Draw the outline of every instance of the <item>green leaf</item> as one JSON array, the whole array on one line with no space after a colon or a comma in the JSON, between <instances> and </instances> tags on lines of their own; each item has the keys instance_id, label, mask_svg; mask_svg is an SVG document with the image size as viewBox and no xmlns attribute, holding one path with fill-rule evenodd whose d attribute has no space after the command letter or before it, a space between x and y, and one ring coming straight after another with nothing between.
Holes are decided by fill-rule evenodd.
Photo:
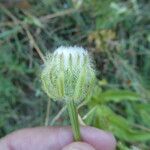
<instances>
[{"instance_id":1,"label":"green leaf","mask_svg":"<svg viewBox=\"0 0 150 150\"><path fill-rule=\"evenodd\" d=\"M30 15L31 16L26 17L24 20L25 23L34 25L38 27L43 28L44 26L43 25L38 18L35 17Z\"/></svg>"},{"instance_id":2,"label":"green leaf","mask_svg":"<svg viewBox=\"0 0 150 150\"><path fill-rule=\"evenodd\" d=\"M127 147L126 146L126 145L120 142L117 143L117 148L120 150L131 150Z\"/></svg>"},{"instance_id":3,"label":"green leaf","mask_svg":"<svg viewBox=\"0 0 150 150\"><path fill-rule=\"evenodd\" d=\"M101 93L101 97L102 97L104 101L109 102L107 101L119 102L123 100L125 100L136 101L140 99L140 96L137 94L133 92L125 90L108 90L105 92Z\"/></svg>"},{"instance_id":4,"label":"green leaf","mask_svg":"<svg viewBox=\"0 0 150 150\"><path fill-rule=\"evenodd\" d=\"M116 137L122 140L129 142L147 141L150 140L150 132L147 132L142 130L138 130L134 129L132 124L127 121L129 120L127 120L121 116L116 114L108 107L104 105L101 105L96 107L96 111L92 112L95 114L95 120L91 122L92 124L93 125L100 128L111 131ZM90 114L91 116L94 114ZM88 120L87 118L86 121Z\"/></svg>"},{"instance_id":5,"label":"green leaf","mask_svg":"<svg viewBox=\"0 0 150 150\"><path fill-rule=\"evenodd\" d=\"M148 103L143 103L139 104L136 104L134 105L137 112L138 112L139 118L141 118L141 124L142 124L148 127L149 129L150 127L150 104Z\"/></svg>"},{"instance_id":6,"label":"green leaf","mask_svg":"<svg viewBox=\"0 0 150 150\"><path fill-rule=\"evenodd\" d=\"M13 28L13 29L5 31L0 34L0 39L2 39L10 37L15 34L22 29L21 28L20 26L17 26Z\"/></svg>"},{"instance_id":7,"label":"green leaf","mask_svg":"<svg viewBox=\"0 0 150 150\"><path fill-rule=\"evenodd\" d=\"M145 141L150 140L150 132L146 132L141 130L137 130L133 129L132 123L131 125L128 121L129 120L127 120L119 115L116 114L112 111L108 107L103 105L99 107L99 113L106 114L109 119L109 130L111 131L119 138L126 141L131 141L129 142L134 141L132 142L139 141Z\"/></svg>"}]
</instances>

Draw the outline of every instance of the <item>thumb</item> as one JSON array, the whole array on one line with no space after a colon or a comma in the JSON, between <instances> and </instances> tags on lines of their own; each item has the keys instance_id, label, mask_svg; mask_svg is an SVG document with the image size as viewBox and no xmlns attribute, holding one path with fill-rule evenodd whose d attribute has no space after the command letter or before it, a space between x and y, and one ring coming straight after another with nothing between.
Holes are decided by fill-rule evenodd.
<instances>
[{"instance_id":1,"label":"thumb","mask_svg":"<svg viewBox=\"0 0 150 150\"><path fill-rule=\"evenodd\" d=\"M84 142L74 142L64 147L62 150L95 150L95 148L88 144Z\"/></svg>"}]
</instances>

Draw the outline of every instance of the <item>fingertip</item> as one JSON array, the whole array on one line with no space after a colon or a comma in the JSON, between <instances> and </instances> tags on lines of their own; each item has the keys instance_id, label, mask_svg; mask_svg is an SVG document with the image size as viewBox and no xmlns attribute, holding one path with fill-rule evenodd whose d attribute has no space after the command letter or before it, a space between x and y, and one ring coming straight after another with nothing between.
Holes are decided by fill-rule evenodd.
<instances>
[{"instance_id":1,"label":"fingertip","mask_svg":"<svg viewBox=\"0 0 150 150\"><path fill-rule=\"evenodd\" d=\"M92 145L98 150L115 150L116 148L116 140L114 136L110 133L93 127L81 127L81 132L83 141Z\"/></svg>"},{"instance_id":2,"label":"fingertip","mask_svg":"<svg viewBox=\"0 0 150 150\"><path fill-rule=\"evenodd\" d=\"M94 150L96 149L89 144L84 142L74 142L64 147L62 150Z\"/></svg>"}]
</instances>

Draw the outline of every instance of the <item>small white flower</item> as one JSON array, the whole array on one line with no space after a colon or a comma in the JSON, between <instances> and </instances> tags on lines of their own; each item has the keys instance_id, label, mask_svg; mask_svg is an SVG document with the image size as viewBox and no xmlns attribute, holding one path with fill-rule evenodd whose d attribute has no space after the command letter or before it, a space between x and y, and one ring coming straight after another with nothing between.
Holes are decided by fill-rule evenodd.
<instances>
[{"instance_id":1,"label":"small white flower","mask_svg":"<svg viewBox=\"0 0 150 150\"><path fill-rule=\"evenodd\" d=\"M80 61L78 65L81 67L83 64L85 56L88 57L88 54L86 50L85 50L81 47L75 47L77 46L72 47L68 47L60 46L62 47L57 48L54 53L55 56L56 54L59 58L62 54L64 58L64 62L65 68L69 67L69 60L71 56L72 58L71 57L72 61L72 65L77 65L77 62L79 58L80 60Z\"/></svg>"},{"instance_id":2,"label":"small white flower","mask_svg":"<svg viewBox=\"0 0 150 150\"><path fill-rule=\"evenodd\" d=\"M80 47L75 47L77 46L71 47L66 47L62 46L60 47L54 51L55 52L48 57L47 56L47 60L45 64L45 68L43 69L41 77L44 91L52 98L58 100L56 99L75 100L80 100L84 98L91 89L93 86L94 81L95 77L95 73L93 68L92 65L91 60L87 51Z\"/></svg>"}]
</instances>

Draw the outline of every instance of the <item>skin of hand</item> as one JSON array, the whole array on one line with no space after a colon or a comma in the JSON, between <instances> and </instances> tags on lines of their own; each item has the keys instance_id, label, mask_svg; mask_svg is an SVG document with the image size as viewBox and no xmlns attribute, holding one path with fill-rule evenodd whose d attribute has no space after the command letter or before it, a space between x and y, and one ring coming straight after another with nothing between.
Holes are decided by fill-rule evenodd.
<instances>
[{"instance_id":1,"label":"skin of hand","mask_svg":"<svg viewBox=\"0 0 150 150\"><path fill-rule=\"evenodd\" d=\"M0 150L115 150L116 145L116 141L114 137L111 133L106 132L93 127L85 126L87 127L82 127L80 128L81 132L82 140L81 142L73 142L73 135L70 127L43 127L29 128L16 131L6 136L0 140Z\"/></svg>"}]
</instances>

